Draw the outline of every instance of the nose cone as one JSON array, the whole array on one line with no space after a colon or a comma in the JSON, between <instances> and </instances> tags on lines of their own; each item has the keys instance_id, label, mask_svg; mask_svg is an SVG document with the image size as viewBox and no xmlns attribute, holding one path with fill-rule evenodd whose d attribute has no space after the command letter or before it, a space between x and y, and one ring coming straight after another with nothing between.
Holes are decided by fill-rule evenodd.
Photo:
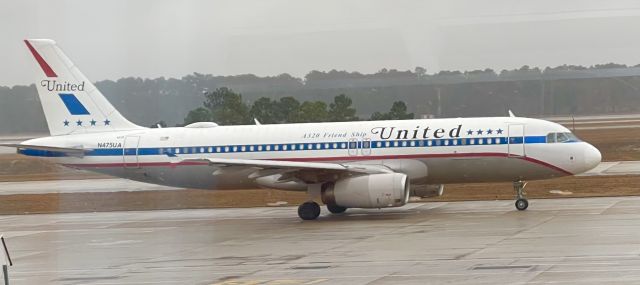
<instances>
[{"instance_id":1,"label":"nose cone","mask_svg":"<svg viewBox=\"0 0 640 285\"><path fill-rule=\"evenodd\" d=\"M585 171L591 170L600 164L602 158L601 154L599 150L593 146L589 144L587 144L587 146L584 150L584 155Z\"/></svg>"}]
</instances>

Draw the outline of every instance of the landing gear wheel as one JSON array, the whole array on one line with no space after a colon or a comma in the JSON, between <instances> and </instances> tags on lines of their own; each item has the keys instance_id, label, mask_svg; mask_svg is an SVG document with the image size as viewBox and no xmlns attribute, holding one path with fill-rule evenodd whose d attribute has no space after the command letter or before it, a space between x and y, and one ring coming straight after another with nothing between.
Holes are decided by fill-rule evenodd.
<instances>
[{"instance_id":1,"label":"landing gear wheel","mask_svg":"<svg viewBox=\"0 0 640 285\"><path fill-rule=\"evenodd\" d=\"M528 207L528 201L527 199L521 198L522 199L517 199L515 203L515 207L520 211L526 210Z\"/></svg>"},{"instance_id":2,"label":"landing gear wheel","mask_svg":"<svg viewBox=\"0 0 640 285\"><path fill-rule=\"evenodd\" d=\"M516 197L517 199L515 203L515 206L517 210L522 211L527 209L528 207L528 201L525 197L525 194L524 189L526 185L526 182L522 181L515 181L514 183L513 181L513 186L516 193Z\"/></svg>"},{"instance_id":3,"label":"landing gear wheel","mask_svg":"<svg viewBox=\"0 0 640 285\"><path fill-rule=\"evenodd\" d=\"M301 204L298 208L298 214L301 219L306 220L313 220L317 218L320 214L321 209L319 205L315 202L311 201Z\"/></svg>"},{"instance_id":4,"label":"landing gear wheel","mask_svg":"<svg viewBox=\"0 0 640 285\"><path fill-rule=\"evenodd\" d=\"M347 209L348 208L340 206L333 204L326 204L327 208L331 213L335 214L339 214L344 213Z\"/></svg>"}]
</instances>

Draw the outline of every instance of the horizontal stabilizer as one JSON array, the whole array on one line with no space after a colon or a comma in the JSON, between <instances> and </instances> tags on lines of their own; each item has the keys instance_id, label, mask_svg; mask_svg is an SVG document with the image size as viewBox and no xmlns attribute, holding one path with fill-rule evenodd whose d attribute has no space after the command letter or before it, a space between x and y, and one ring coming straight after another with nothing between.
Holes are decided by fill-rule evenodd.
<instances>
[{"instance_id":1,"label":"horizontal stabilizer","mask_svg":"<svg viewBox=\"0 0 640 285\"><path fill-rule=\"evenodd\" d=\"M37 145L15 144L0 144L0 146L5 147L13 147L19 150L32 150L47 151L63 153L70 156L78 157L82 157L88 152L93 149L75 148L58 147L46 146Z\"/></svg>"}]
</instances>

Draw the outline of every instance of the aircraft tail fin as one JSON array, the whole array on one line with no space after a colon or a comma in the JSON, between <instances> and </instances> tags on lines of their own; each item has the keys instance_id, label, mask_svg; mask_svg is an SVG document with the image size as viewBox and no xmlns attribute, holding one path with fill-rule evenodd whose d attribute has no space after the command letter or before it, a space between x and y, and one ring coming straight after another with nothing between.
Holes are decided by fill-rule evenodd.
<instances>
[{"instance_id":1,"label":"aircraft tail fin","mask_svg":"<svg viewBox=\"0 0 640 285\"><path fill-rule=\"evenodd\" d=\"M119 113L96 87L89 81L63 52L53 40L43 39L29 39L24 41L40 68L37 73L36 85L49 130L51 135L61 135L134 129L144 128L130 122Z\"/></svg>"}]
</instances>

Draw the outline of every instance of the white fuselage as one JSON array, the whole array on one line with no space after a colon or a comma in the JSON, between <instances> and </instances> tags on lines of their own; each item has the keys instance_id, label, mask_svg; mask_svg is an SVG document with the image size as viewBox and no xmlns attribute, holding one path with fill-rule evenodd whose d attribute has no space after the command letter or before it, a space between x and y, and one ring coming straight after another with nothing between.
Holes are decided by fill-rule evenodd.
<instances>
[{"instance_id":1,"label":"white fuselage","mask_svg":"<svg viewBox=\"0 0 640 285\"><path fill-rule=\"evenodd\" d=\"M234 166L220 167L203 162L185 161L190 158L224 158L293 161L376 164L407 174L412 184L441 184L445 183L513 181L543 179L582 173L596 166L601 160L599 151L589 144L575 139L561 142L547 141L547 135L557 133L571 133L565 127L548 121L514 117L497 117L493 118L469 118L296 124L195 127L147 129L55 136L25 141L24 145L42 145L56 147L80 147L90 150L83 156L70 156L52 151L20 149L21 154L44 157L64 165L130 179L164 185L206 189L238 189L264 186L249 177L256 169Z\"/></svg>"}]
</instances>

